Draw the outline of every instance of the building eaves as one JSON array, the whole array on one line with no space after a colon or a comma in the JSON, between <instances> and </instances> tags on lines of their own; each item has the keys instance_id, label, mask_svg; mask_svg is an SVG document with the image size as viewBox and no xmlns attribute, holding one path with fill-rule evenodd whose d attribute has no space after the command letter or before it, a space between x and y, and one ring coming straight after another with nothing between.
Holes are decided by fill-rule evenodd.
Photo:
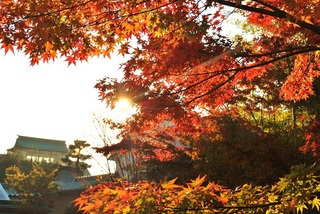
<instances>
[{"instance_id":1,"label":"building eaves","mask_svg":"<svg viewBox=\"0 0 320 214\"><path fill-rule=\"evenodd\" d=\"M23 136L19 136L18 134L18 137L16 141L15 147L22 148L30 149L43 150L49 151L62 152L67 153L68 151L67 147L66 146L66 142L61 140L57 140L40 138L31 137Z\"/></svg>"}]
</instances>

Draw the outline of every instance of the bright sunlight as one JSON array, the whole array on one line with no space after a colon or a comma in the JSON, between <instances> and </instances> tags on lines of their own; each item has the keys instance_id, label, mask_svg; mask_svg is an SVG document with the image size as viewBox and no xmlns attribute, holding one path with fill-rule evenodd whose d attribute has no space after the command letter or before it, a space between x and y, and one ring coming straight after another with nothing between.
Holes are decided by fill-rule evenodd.
<instances>
[{"instance_id":1,"label":"bright sunlight","mask_svg":"<svg viewBox=\"0 0 320 214\"><path fill-rule=\"evenodd\" d=\"M136 110L129 99L125 98L121 98L116 102L115 107L112 111L114 118L113 120L116 122L123 122L128 118L132 116L136 111Z\"/></svg>"}]
</instances>

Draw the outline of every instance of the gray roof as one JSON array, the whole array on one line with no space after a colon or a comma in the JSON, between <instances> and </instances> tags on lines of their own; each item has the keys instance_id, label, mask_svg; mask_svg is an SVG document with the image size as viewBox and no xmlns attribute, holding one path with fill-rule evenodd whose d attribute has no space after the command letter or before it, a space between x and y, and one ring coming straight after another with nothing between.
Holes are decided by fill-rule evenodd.
<instances>
[{"instance_id":1,"label":"gray roof","mask_svg":"<svg viewBox=\"0 0 320 214\"><path fill-rule=\"evenodd\" d=\"M75 178L75 179L71 181L66 183L58 182L57 183L59 184L60 188L60 192L71 191L82 191L86 189L91 186L97 185L98 183L98 181L95 176L91 176L89 177L81 177Z\"/></svg>"},{"instance_id":2,"label":"gray roof","mask_svg":"<svg viewBox=\"0 0 320 214\"><path fill-rule=\"evenodd\" d=\"M19 134L14 147L15 148L21 148L34 149L50 151L61 152L67 153L68 151L65 141L61 140L57 140L40 138L31 137L23 136L19 136Z\"/></svg>"},{"instance_id":3,"label":"gray roof","mask_svg":"<svg viewBox=\"0 0 320 214\"><path fill-rule=\"evenodd\" d=\"M1 183L0 184L0 200L4 200L9 201L10 199L7 193L3 187Z\"/></svg>"},{"instance_id":4,"label":"gray roof","mask_svg":"<svg viewBox=\"0 0 320 214\"><path fill-rule=\"evenodd\" d=\"M74 169L76 169L74 167L62 166L60 166L58 172L58 176L56 181L58 185L59 184L60 188L60 192L73 191L82 191L86 189L91 186L98 185L101 181L101 179L105 181L111 181L112 179L112 175L108 174L101 175L97 176L91 176L88 171L88 174L85 173L85 176L78 176Z\"/></svg>"},{"instance_id":5,"label":"gray roof","mask_svg":"<svg viewBox=\"0 0 320 214\"><path fill-rule=\"evenodd\" d=\"M76 172L74 167L62 166L61 165L58 171L57 183L60 187L60 192L69 191L82 191L86 189L91 186L95 185L99 183L99 181L96 176L90 176L90 173L85 176L81 176Z\"/></svg>"},{"instance_id":6,"label":"gray roof","mask_svg":"<svg viewBox=\"0 0 320 214\"><path fill-rule=\"evenodd\" d=\"M17 196L19 196L19 194L8 185L10 184L4 183L0 183L1 187L2 186L8 197Z\"/></svg>"}]
</instances>

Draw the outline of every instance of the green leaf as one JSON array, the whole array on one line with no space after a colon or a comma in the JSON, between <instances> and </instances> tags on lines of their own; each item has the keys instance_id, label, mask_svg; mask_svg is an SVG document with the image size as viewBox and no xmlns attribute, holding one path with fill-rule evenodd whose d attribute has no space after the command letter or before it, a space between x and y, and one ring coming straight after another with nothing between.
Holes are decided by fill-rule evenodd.
<instances>
[{"instance_id":1,"label":"green leaf","mask_svg":"<svg viewBox=\"0 0 320 214\"><path fill-rule=\"evenodd\" d=\"M127 207L123 209L123 213L130 213L130 206L127 206Z\"/></svg>"}]
</instances>

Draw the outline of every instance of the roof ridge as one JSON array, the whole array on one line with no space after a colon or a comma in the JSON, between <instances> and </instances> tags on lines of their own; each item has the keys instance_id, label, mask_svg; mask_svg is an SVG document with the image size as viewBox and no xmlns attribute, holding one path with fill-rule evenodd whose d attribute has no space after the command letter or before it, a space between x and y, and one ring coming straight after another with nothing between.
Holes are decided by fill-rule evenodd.
<instances>
[{"instance_id":1,"label":"roof ridge","mask_svg":"<svg viewBox=\"0 0 320 214\"><path fill-rule=\"evenodd\" d=\"M17 135L19 140L19 137L24 138L34 139L45 140L49 141L64 142L65 144L66 140L58 139L53 139L41 137L35 137L23 135Z\"/></svg>"}]
</instances>

